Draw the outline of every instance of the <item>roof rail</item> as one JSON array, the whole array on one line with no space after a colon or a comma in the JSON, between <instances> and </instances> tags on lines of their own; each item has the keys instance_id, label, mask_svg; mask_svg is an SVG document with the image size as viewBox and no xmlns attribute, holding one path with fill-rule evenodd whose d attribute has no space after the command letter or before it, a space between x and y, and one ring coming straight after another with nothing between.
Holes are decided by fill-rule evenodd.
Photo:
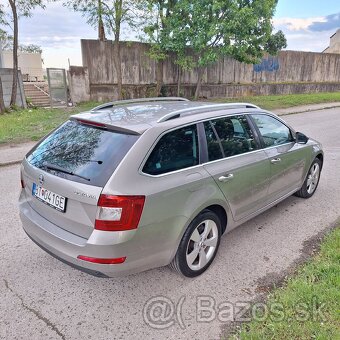
<instances>
[{"instance_id":1,"label":"roof rail","mask_svg":"<svg viewBox=\"0 0 340 340\"><path fill-rule=\"evenodd\" d=\"M199 111L206 111L210 109L228 109L243 108L241 107L247 108L251 108L260 109L260 107L250 103L226 103L224 104L216 104L193 107L177 110L169 113L160 118L157 122L158 123L164 122L169 120L172 119L180 117L182 113L199 113Z\"/></svg>"},{"instance_id":2,"label":"roof rail","mask_svg":"<svg viewBox=\"0 0 340 340\"><path fill-rule=\"evenodd\" d=\"M117 105L132 104L142 103L149 102L154 102L175 101L189 101L188 99L180 97L153 97L151 98L141 98L137 99L119 100L102 104L90 110L93 112L103 109L108 108L110 108Z\"/></svg>"}]
</instances>

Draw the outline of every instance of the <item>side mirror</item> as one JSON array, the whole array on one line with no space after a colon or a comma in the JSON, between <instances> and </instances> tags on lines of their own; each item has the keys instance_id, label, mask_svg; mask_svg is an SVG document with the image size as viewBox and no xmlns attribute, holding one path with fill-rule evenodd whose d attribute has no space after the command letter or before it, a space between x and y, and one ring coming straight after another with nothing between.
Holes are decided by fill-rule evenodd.
<instances>
[{"instance_id":1,"label":"side mirror","mask_svg":"<svg viewBox=\"0 0 340 340\"><path fill-rule=\"evenodd\" d=\"M296 132L296 143L302 144L306 144L308 142L309 138L307 136L300 132Z\"/></svg>"}]
</instances>

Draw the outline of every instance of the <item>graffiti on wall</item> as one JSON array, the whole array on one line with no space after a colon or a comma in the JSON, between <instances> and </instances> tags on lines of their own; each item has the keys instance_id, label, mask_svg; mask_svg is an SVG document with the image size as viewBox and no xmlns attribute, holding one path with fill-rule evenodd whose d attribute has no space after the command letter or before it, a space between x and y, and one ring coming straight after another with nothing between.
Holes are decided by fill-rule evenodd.
<instances>
[{"instance_id":1,"label":"graffiti on wall","mask_svg":"<svg viewBox=\"0 0 340 340\"><path fill-rule=\"evenodd\" d=\"M279 68L279 62L277 57L270 57L266 58L263 58L260 64L254 64L253 66L253 70L256 72L264 72L262 71L274 72L278 70Z\"/></svg>"}]
</instances>

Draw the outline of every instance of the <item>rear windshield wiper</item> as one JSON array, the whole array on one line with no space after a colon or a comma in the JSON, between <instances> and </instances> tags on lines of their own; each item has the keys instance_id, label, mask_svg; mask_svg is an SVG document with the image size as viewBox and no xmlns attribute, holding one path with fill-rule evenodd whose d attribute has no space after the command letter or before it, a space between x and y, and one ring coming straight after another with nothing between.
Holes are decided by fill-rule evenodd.
<instances>
[{"instance_id":1,"label":"rear windshield wiper","mask_svg":"<svg viewBox=\"0 0 340 340\"><path fill-rule=\"evenodd\" d=\"M53 170L67 174L81 178L85 180L90 181L90 179L83 176L77 174L71 171L65 169L57 165L50 163L47 162L43 163L43 168L50 170Z\"/></svg>"}]
</instances>

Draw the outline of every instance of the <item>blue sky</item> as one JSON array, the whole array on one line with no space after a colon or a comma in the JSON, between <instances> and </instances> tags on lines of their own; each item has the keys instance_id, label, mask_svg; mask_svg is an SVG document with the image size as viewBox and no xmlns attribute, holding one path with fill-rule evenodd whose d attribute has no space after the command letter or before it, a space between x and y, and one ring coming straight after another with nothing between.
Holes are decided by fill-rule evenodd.
<instances>
[{"instance_id":1,"label":"blue sky","mask_svg":"<svg viewBox=\"0 0 340 340\"><path fill-rule=\"evenodd\" d=\"M95 39L97 35L96 31L87 24L85 19L81 17L80 13L75 13L65 8L59 3L47 4L45 11L41 9L36 9L31 18L21 18L19 28L20 36L20 42L24 44L34 43L43 47L43 58L45 63L44 67L68 67L68 59L70 59L71 65L81 65L80 39L83 38ZM279 0L275 16L273 19L273 25L276 30L281 29L285 33L288 43L287 49L293 50L314 51L321 51L327 47L329 43L329 38L340 26L340 0L325 0L321 1L315 0ZM123 38L131 37L131 32L123 32ZM0 0L1 3L6 0Z\"/></svg>"},{"instance_id":2,"label":"blue sky","mask_svg":"<svg viewBox=\"0 0 340 340\"><path fill-rule=\"evenodd\" d=\"M279 0L278 5L276 11L276 17L280 17L301 18L311 17L326 16L333 13L338 13L340 10L340 0L326 0L322 1L314 0L294 0L296 1L288 0Z\"/></svg>"}]
</instances>

